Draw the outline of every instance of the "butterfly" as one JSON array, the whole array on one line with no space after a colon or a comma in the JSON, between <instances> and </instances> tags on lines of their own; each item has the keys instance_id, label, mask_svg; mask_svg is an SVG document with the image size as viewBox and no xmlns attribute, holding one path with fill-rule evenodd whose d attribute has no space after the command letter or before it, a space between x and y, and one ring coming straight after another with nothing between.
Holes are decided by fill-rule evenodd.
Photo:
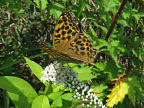
<instances>
[{"instance_id":1,"label":"butterfly","mask_svg":"<svg viewBox=\"0 0 144 108\"><path fill-rule=\"evenodd\" d=\"M42 45L42 48L46 50L46 51L49 55L51 59L56 60L60 62L68 62L77 63L81 63L86 62L84 63L89 63L93 62L94 54L92 43L89 40L83 33L81 33L78 27L73 21L70 13L68 12L64 12L59 18L59 19L56 26L54 30L53 43L53 48L51 48L45 45Z\"/></svg>"}]
</instances>

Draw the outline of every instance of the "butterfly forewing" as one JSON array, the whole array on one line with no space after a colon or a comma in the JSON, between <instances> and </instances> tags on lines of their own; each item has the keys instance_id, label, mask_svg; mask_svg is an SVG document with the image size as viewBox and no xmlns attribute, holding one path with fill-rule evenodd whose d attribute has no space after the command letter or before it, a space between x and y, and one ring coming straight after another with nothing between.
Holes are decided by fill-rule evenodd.
<instances>
[{"instance_id":1,"label":"butterfly forewing","mask_svg":"<svg viewBox=\"0 0 144 108\"><path fill-rule=\"evenodd\" d=\"M55 29L54 33L53 46L54 49L60 52L66 52L64 51L68 49L68 46L72 40L74 40L78 35L80 30L79 29L73 21L71 16L70 13L66 12L64 12L60 17L56 26Z\"/></svg>"}]
</instances>

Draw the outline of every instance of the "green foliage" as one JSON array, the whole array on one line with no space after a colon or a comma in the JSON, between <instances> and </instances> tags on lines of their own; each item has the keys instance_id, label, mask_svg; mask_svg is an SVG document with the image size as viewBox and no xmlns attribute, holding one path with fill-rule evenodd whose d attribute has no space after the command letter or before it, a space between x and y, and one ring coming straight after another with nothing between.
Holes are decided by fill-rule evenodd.
<instances>
[{"instance_id":1,"label":"green foliage","mask_svg":"<svg viewBox=\"0 0 144 108\"><path fill-rule=\"evenodd\" d=\"M109 82L120 76L122 72L126 72L127 78L126 82L123 82L124 85L119 89L114 88L114 92L110 92L116 96L110 96L110 101L114 98L117 102L106 103L111 105L115 104L114 108L125 107L129 107L129 103L134 107L140 108L144 107L144 89L143 85L144 81L144 20L144 0L135 0L135 2L128 0L117 19L113 30L108 40L104 40L108 32L113 19L123 0L53 0L1 0L0 3L0 89L0 107L4 107L6 108L11 107L24 108L37 107L37 108L62 107L61 108L74 106L79 103L79 99L75 102L71 102L72 93L67 93L67 91L62 84L58 88L54 85L47 82L43 84L40 80L42 75L43 67L47 66L50 60L47 54L42 50L40 45L45 43L52 46L52 36L56 22L63 11L69 11L73 15L74 22L78 22L78 25L83 34L89 38L93 43L96 52L100 54L96 63L92 63L90 67L85 64L79 65L69 63L73 70L78 73L78 78L82 81L89 82L96 95L105 103L110 90L113 86ZM120 97L116 97L119 90L123 91ZM29 69L24 62L25 60L33 73L32 75ZM29 60L33 58L34 61Z\"/></svg>"},{"instance_id":2,"label":"green foliage","mask_svg":"<svg viewBox=\"0 0 144 108\"><path fill-rule=\"evenodd\" d=\"M25 57L24 57L27 63L30 67L33 72L38 79L40 80L41 76L42 78L42 73L41 73L43 70L41 66L40 66L36 63Z\"/></svg>"},{"instance_id":3,"label":"green foliage","mask_svg":"<svg viewBox=\"0 0 144 108\"><path fill-rule=\"evenodd\" d=\"M7 90L8 94L8 95L11 99L12 101L15 105L15 106L23 108L30 107L31 103L36 96L37 98L37 94L36 91L32 88L30 84L22 79L12 76L1 76L0 79L0 88L6 90Z\"/></svg>"},{"instance_id":4,"label":"green foliage","mask_svg":"<svg viewBox=\"0 0 144 108\"><path fill-rule=\"evenodd\" d=\"M68 64L74 69L72 70L78 73L78 79L81 81L85 80L88 81L93 78L94 78L96 77L92 75L92 69L83 65L81 65L80 69L77 65L73 64Z\"/></svg>"},{"instance_id":5,"label":"green foliage","mask_svg":"<svg viewBox=\"0 0 144 108\"><path fill-rule=\"evenodd\" d=\"M50 108L50 106L49 102L48 97L44 95L41 95L36 98L35 99L32 104L32 108Z\"/></svg>"}]
</instances>

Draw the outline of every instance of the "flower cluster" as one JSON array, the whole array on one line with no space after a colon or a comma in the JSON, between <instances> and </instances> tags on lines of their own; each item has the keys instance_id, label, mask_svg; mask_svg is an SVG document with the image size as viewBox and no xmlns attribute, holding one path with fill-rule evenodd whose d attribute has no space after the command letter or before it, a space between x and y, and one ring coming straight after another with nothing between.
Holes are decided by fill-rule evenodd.
<instances>
[{"instance_id":1,"label":"flower cluster","mask_svg":"<svg viewBox=\"0 0 144 108\"><path fill-rule=\"evenodd\" d=\"M67 87L71 88L70 91L71 92L75 92L75 95L73 95L72 100L75 99L82 100L82 106L92 107L93 106L95 108L100 108L98 107L105 108L107 107L104 105L103 104L98 98L98 97L94 95L93 90L94 89L91 89L88 85L83 82L81 82L76 79L70 83L66 84L65 83L65 87Z\"/></svg>"},{"instance_id":2,"label":"flower cluster","mask_svg":"<svg viewBox=\"0 0 144 108\"><path fill-rule=\"evenodd\" d=\"M82 106L92 107L92 106L96 108L98 107L105 108L107 107L104 105L103 104L98 98L98 97L94 95L93 90L94 89L90 89L90 87L83 82L81 82L77 79L77 75L79 75L75 72L69 67L64 67L62 64L58 63L53 63L55 64L51 64L45 68L45 70L41 73L43 73L43 77L42 75L41 79L43 82L48 81L48 82L50 81L57 85L60 83L64 84L64 86L70 88L70 92L74 92L76 94L74 95L73 95L72 99L78 99L82 101Z\"/></svg>"},{"instance_id":3,"label":"flower cluster","mask_svg":"<svg viewBox=\"0 0 144 108\"><path fill-rule=\"evenodd\" d=\"M57 63L53 64L51 63L50 65L46 67L44 71L42 71L43 75L41 78L41 79L43 82L48 81L49 82L50 81L54 83L55 84L59 84L59 83L63 84L67 82L70 82L76 79L77 77L77 73L73 71L72 70L70 67L67 68L62 65L63 64Z\"/></svg>"}]
</instances>

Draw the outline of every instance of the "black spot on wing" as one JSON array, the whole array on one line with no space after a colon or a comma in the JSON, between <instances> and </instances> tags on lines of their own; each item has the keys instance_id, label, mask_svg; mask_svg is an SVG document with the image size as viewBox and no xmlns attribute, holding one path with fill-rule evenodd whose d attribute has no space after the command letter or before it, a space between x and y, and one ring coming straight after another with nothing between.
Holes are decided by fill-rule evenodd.
<instances>
[{"instance_id":1,"label":"black spot on wing","mask_svg":"<svg viewBox=\"0 0 144 108\"><path fill-rule=\"evenodd\" d=\"M65 35L67 33L64 31L62 31L62 35Z\"/></svg>"},{"instance_id":2,"label":"black spot on wing","mask_svg":"<svg viewBox=\"0 0 144 108\"><path fill-rule=\"evenodd\" d=\"M69 29L67 33L70 34L72 32L71 28L70 31Z\"/></svg>"},{"instance_id":3,"label":"black spot on wing","mask_svg":"<svg viewBox=\"0 0 144 108\"><path fill-rule=\"evenodd\" d=\"M85 55L85 52L80 52L81 55Z\"/></svg>"},{"instance_id":4,"label":"black spot on wing","mask_svg":"<svg viewBox=\"0 0 144 108\"><path fill-rule=\"evenodd\" d=\"M83 47L79 48L82 50L85 50L85 48Z\"/></svg>"},{"instance_id":5,"label":"black spot on wing","mask_svg":"<svg viewBox=\"0 0 144 108\"><path fill-rule=\"evenodd\" d=\"M67 39L70 40L71 38L71 36L67 36Z\"/></svg>"},{"instance_id":6,"label":"black spot on wing","mask_svg":"<svg viewBox=\"0 0 144 108\"><path fill-rule=\"evenodd\" d=\"M56 31L56 33L59 33L60 29L59 27Z\"/></svg>"},{"instance_id":7,"label":"black spot on wing","mask_svg":"<svg viewBox=\"0 0 144 108\"><path fill-rule=\"evenodd\" d=\"M75 36L77 32L75 30L73 33L72 31L72 36Z\"/></svg>"},{"instance_id":8,"label":"black spot on wing","mask_svg":"<svg viewBox=\"0 0 144 108\"><path fill-rule=\"evenodd\" d=\"M64 29L64 25L60 28L63 29Z\"/></svg>"},{"instance_id":9,"label":"black spot on wing","mask_svg":"<svg viewBox=\"0 0 144 108\"><path fill-rule=\"evenodd\" d=\"M67 26L66 25L65 30L68 30L69 28L69 26Z\"/></svg>"},{"instance_id":10,"label":"black spot on wing","mask_svg":"<svg viewBox=\"0 0 144 108\"><path fill-rule=\"evenodd\" d=\"M55 37L60 38L61 36L62 35L59 34L55 35Z\"/></svg>"}]
</instances>

